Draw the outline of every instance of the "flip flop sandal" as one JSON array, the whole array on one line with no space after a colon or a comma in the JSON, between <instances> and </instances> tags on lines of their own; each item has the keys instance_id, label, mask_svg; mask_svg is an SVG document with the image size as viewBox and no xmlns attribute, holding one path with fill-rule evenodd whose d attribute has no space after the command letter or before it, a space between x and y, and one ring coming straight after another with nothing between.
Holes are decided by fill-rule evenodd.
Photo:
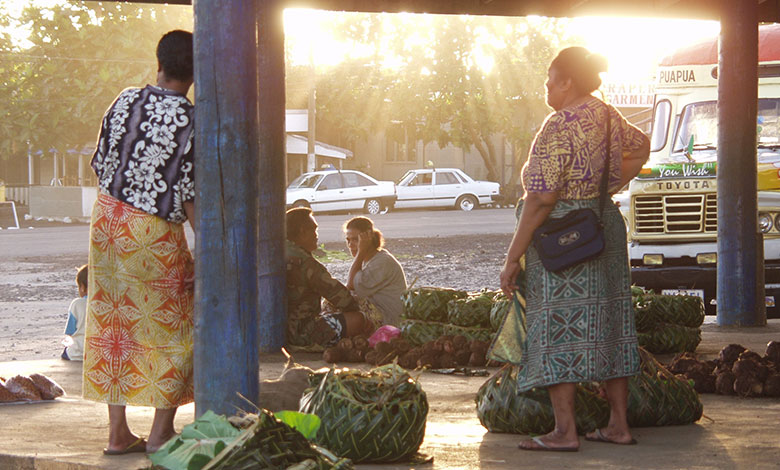
<instances>
[{"instance_id":1,"label":"flip flop sandal","mask_svg":"<svg viewBox=\"0 0 780 470\"><path fill-rule=\"evenodd\" d=\"M522 444L518 445L519 449L523 450L532 451L540 451L563 452L574 452L578 451L578 447L551 447L542 441L540 436L538 436L522 442L532 442L537 445L534 447L523 447Z\"/></svg>"},{"instance_id":2,"label":"flip flop sandal","mask_svg":"<svg viewBox=\"0 0 780 470\"><path fill-rule=\"evenodd\" d=\"M636 445L637 441L633 438L628 442L618 442L608 438L606 435L604 435L601 429L596 429L593 436L585 434L585 440L593 442L597 442L608 443L618 445Z\"/></svg>"},{"instance_id":3,"label":"flip flop sandal","mask_svg":"<svg viewBox=\"0 0 780 470\"><path fill-rule=\"evenodd\" d=\"M105 448L103 450L103 454L108 456L112 456L121 455L132 453L141 453L146 451L146 441L142 438L140 438L125 448L117 450Z\"/></svg>"}]
</instances>

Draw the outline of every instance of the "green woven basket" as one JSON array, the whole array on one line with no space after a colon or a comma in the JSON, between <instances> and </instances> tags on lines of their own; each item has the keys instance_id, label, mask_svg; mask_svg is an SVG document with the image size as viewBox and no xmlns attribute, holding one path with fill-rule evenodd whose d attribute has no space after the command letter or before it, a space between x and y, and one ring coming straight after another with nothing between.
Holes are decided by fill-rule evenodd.
<instances>
[{"instance_id":1,"label":"green woven basket","mask_svg":"<svg viewBox=\"0 0 780 470\"><path fill-rule=\"evenodd\" d=\"M662 365L648 352L640 348L641 366L641 374L633 377L629 380L628 413L629 425L633 427L674 425L689 424L694 422L701 418L703 411L703 407L698 394L690 382L677 377L670 372Z\"/></svg>"},{"instance_id":2,"label":"green woven basket","mask_svg":"<svg viewBox=\"0 0 780 470\"><path fill-rule=\"evenodd\" d=\"M454 336L460 335L465 336L467 340L491 341L493 336L493 330L490 328L485 328L475 327L471 328L447 324L444 329L444 334Z\"/></svg>"},{"instance_id":3,"label":"green woven basket","mask_svg":"<svg viewBox=\"0 0 780 470\"><path fill-rule=\"evenodd\" d=\"M647 294L643 294L633 297L634 304L637 315L637 331L644 332L652 330L660 323L664 323L692 327L699 327L703 322L705 315L705 307L701 298L693 296L687 296Z\"/></svg>"},{"instance_id":4,"label":"green woven basket","mask_svg":"<svg viewBox=\"0 0 780 470\"><path fill-rule=\"evenodd\" d=\"M388 364L366 372L355 370L331 370L322 380L318 386L307 390L302 399L301 411L316 414L322 423L315 441L341 457L348 458L355 462L391 462L407 460L417 452L424 438L428 406L426 395L419 384L406 370L395 364Z\"/></svg>"},{"instance_id":5,"label":"green woven basket","mask_svg":"<svg viewBox=\"0 0 780 470\"><path fill-rule=\"evenodd\" d=\"M486 327L490 326L490 313L494 302L492 296L485 294L479 294L477 295L470 295L466 298L450 300L447 305L447 318L449 323L454 325L466 327Z\"/></svg>"},{"instance_id":6,"label":"green woven basket","mask_svg":"<svg viewBox=\"0 0 780 470\"><path fill-rule=\"evenodd\" d=\"M510 365L505 365L492 377L480 387L476 398L477 414L483 426L491 432L527 434L542 434L550 432L555 424L553 411L549 396L545 389L533 389L517 394L517 367ZM577 385L575 400L577 431L581 434L606 425L609 418L609 408L606 400L598 396L592 387Z\"/></svg>"},{"instance_id":7,"label":"green woven basket","mask_svg":"<svg viewBox=\"0 0 780 470\"><path fill-rule=\"evenodd\" d=\"M417 320L402 320L400 326L401 336L414 346L418 346L430 341L433 341L445 334L446 324L438 322L428 322Z\"/></svg>"},{"instance_id":8,"label":"green woven basket","mask_svg":"<svg viewBox=\"0 0 780 470\"><path fill-rule=\"evenodd\" d=\"M658 354L688 352L694 352L701 340L701 330L697 327L695 328L665 323L659 323L651 330L647 332L638 332L637 334L639 345L646 349L651 353Z\"/></svg>"},{"instance_id":9,"label":"green woven basket","mask_svg":"<svg viewBox=\"0 0 780 470\"><path fill-rule=\"evenodd\" d=\"M467 292L451 289L432 287L420 287L407 290L402 295L402 299L404 307L404 318L427 321L434 321L443 322L447 321L447 303L451 300L467 297Z\"/></svg>"}]
</instances>

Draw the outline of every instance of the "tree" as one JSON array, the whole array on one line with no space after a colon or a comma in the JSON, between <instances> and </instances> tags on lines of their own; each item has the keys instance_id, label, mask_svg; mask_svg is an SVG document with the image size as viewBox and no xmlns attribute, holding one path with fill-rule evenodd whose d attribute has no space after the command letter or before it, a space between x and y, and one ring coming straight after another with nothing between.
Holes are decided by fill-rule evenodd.
<instances>
[{"instance_id":1,"label":"tree","mask_svg":"<svg viewBox=\"0 0 780 470\"><path fill-rule=\"evenodd\" d=\"M3 85L0 98L0 115L3 120L0 153L4 158L24 156L29 145L46 153L50 148L62 153L94 142L102 115L122 88L156 82L155 46L161 35L171 29L192 29L191 9L185 7L125 4L117 2L72 2L50 6L27 5L19 18L12 18L6 7L0 11L0 26L19 24L26 25L30 33L27 39L32 45L26 48L13 43L7 33L0 37L0 79Z\"/></svg>"},{"instance_id":2,"label":"tree","mask_svg":"<svg viewBox=\"0 0 780 470\"><path fill-rule=\"evenodd\" d=\"M473 147L479 154L488 172L488 179L499 180L500 171L495 140L504 135L523 156L543 118L549 112L544 99L546 68L565 36L561 20L545 19L461 16L405 15L373 15L351 14L332 22L332 33L347 42L372 48L372 53L360 58L346 60L328 71L317 84L318 113L351 141L363 138L378 130L386 131L392 139L394 128L399 139L410 132L426 143L435 141L441 147L451 144L467 150ZM510 182L517 181L520 162L516 162Z\"/></svg>"}]
</instances>

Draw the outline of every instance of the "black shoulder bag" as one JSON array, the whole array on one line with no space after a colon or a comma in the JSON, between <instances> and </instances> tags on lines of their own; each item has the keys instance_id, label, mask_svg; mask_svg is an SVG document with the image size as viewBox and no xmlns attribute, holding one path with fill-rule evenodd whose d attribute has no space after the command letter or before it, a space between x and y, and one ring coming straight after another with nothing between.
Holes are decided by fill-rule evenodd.
<instances>
[{"instance_id":1,"label":"black shoulder bag","mask_svg":"<svg viewBox=\"0 0 780 470\"><path fill-rule=\"evenodd\" d=\"M543 265L548 271L557 272L596 257L602 252L605 246L605 241L601 219L608 194L608 183L609 179L611 154L610 147L610 112L609 107L605 105L607 113L606 133L605 144L607 156L601 180L599 200L599 216L593 210L588 208L574 210L559 218L549 218L533 232L533 242Z\"/></svg>"}]
</instances>

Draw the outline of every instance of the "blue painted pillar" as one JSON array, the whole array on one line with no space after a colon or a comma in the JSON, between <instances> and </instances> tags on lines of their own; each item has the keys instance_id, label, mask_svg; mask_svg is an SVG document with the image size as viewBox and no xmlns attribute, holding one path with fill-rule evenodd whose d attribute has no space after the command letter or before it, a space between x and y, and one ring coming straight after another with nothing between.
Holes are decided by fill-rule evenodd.
<instances>
[{"instance_id":1,"label":"blue painted pillar","mask_svg":"<svg viewBox=\"0 0 780 470\"><path fill-rule=\"evenodd\" d=\"M278 352L285 343L286 315L286 265L284 255L285 226L286 150L285 117L285 76L283 15L281 2L277 0L258 1L257 17L259 46L257 58L259 78L258 102L260 115L259 126L259 157L258 186L259 232L258 255L258 304L260 349L264 352Z\"/></svg>"},{"instance_id":2,"label":"blue painted pillar","mask_svg":"<svg viewBox=\"0 0 780 470\"><path fill-rule=\"evenodd\" d=\"M233 414L237 407L246 408L246 403L238 397L238 393L255 402L258 392L258 374L259 360L257 326L257 247L258 137L256 3L251 1L194 0L195 98L196 208L199 226L195 247L196 262L194 372L196 417L209 410L224 414Z\"/></svg>"},{"instance_id":3,"label":"blue painted pillar","mask_svg":"<svg viewBox=\"0 0 780 470\"><path fill-rule=\"evenodd\" d=\"M718 149L717 197L718 215L717 323L722 326L766 325L763 278L763 248L757 224L757 129L758 27L756 2L721 1L721 31L719 47L718 88L718 118L719 122Z\"/></svg>"}]
</instances>

